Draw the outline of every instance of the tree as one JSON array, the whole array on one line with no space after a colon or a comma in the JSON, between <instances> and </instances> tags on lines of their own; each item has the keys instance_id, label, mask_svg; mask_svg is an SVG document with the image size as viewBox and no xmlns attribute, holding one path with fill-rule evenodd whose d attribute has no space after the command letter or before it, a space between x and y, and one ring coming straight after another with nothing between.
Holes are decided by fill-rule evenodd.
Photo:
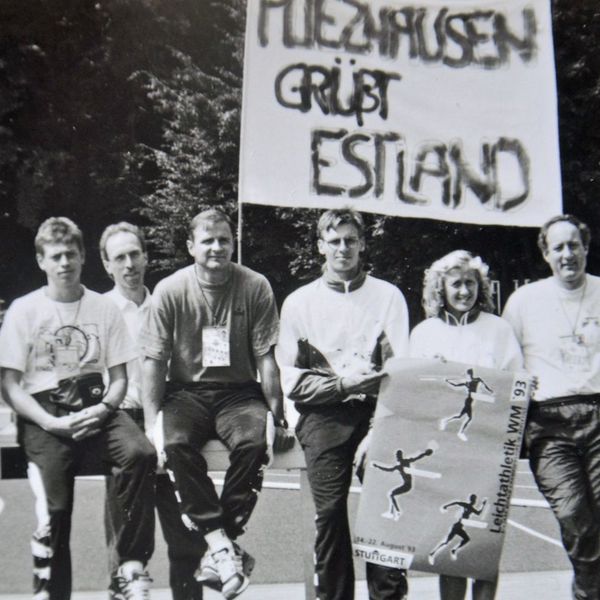
<instances>
[{"instance_id":1,"label":"tree","mask_svg":"<svg viewBox=\"0 0 600 600\"><path fill-rule=\"evenodd\" d=\"M20 2L5 0L0 7L0 244L0 297L12 298L40 281L31 252L33 233L45 215L66 214L82 225L88 244L87 276L93 287L108 285L94 247L104 225L125 218L148 227L155 279L187 261L184 242L186 221L203 206L217 205L236 212L245 2L236 0L113 0L109 3L67 0ZM594 0L554 0L553 11L558 90L561 155L565 209L581 216L597 232L600 222L595 200L600 166L599 128L595 125L599 107L599 60L594 50L600 27L600 9ZM420 318L419 299L423 269L446 251L462 246L484 256L509 291L513 278L538 277L546 273L535 245L534 229L488 227L368 215L369 254L366 261L374 273L397 282L409 296L413 322ZM280 300L296 286L318 274L321 260L315 250L314 224L317 211L244 205L243 261L269 277ZM593 272L600 264L597 241L588 257Z\"/></svg>"}]
</instances>

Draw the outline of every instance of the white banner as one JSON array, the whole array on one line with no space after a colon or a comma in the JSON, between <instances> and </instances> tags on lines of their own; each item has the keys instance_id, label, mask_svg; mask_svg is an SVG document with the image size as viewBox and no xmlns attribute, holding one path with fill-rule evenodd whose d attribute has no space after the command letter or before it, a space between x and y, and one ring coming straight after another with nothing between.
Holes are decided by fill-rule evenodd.
<instances>
[{"instance_id":1,"label":"white banner","mask_svg":"<svg viewBox=\"0 0 600 600\"><path fill-rule=\"evenodd\" d=\"M453 0L450 4L434 0L410 1L384 0L248 0L239 190L241 202L273 205L330 208L353 205L357 210L409 217L487 224L537 226L562 210L550 0Z\"/></svg>"}]
</instances>

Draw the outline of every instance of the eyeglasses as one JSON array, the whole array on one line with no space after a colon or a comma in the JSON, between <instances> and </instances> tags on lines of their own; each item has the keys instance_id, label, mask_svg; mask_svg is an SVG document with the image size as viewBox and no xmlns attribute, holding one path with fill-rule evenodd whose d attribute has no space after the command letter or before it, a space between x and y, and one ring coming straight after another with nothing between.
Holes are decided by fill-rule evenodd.
<instances>
[{"instance_id":1,"label":"eyeglasses","mask_svg":"<svg viewBox=\"0 0 600 600\"><path fill-rule=\"evenodd\" d=\"M350 249L356 248L360 242L360 239L356 237L349 237L347 238L335 238L328 240L322 238L325 243L329 246L334 249L340 248L343 242L345 246Z\"/></svg>"}]
</instances>

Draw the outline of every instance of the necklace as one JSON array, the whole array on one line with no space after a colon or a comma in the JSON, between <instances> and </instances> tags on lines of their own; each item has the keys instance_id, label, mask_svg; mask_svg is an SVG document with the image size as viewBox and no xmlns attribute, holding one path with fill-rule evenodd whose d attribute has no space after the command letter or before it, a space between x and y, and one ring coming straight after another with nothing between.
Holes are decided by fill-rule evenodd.
<instances>
[{"instance_id":1,"label":"necklace","mask_svg":"<svg viewBox=\"0 0 600 600\"><path fill-rule=\"evenodd\" d=\"M585 279L583 287L581 297L580 297L574 322L572 323L570 319L562 298L558 295L559 302L566 320L570 328L571 332L571 337L575 338L580 336L576 336L576 331L580 316L583 303L585 296L587 284L587 279Z\"/></svg>"},{"instance_id":2,"label":"necklace","mask_svg":"<svg viewBox=\"0 0 600 600\"><path fill-rule=\"evenodd\" d=\"M73 326L76 324L80 309L84 293L82 292L77 302L76 311L75 309L75 314L71 323L67 323L67 326ZM61 328L65 326L59 306L59 302L54 301L55 308Z\"/></svg>"},{"instance_id":3,"label":"necklace","mask_svg":"<svg viewBox=\"0 0 600 600\"><path fill-rule=\"evenodd\" d=\"M207 307L209 314L211 326L217 326L217 320L217 316L222 306L225 305L229 297L229 293L231 289L231 276L225 283L225 289L216 289L214 292L217 297L216 302L211 302L205 292L203 282L196 271L196 276L202 297ZM218 326L222 326L225 324L221 323Z\"/></svg>"}]
</instances>

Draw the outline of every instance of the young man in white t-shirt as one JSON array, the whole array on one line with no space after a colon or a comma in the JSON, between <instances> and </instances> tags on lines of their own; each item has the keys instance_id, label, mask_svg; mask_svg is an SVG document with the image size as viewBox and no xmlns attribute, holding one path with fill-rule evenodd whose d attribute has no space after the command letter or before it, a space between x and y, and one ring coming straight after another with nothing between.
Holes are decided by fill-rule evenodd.
<instances>
[{"instance_id":1,"label":"young man in white t-shirt","mask_svg":"<svg viewBox=\"0 0 600 600\"><path fill-rule=\"evenodd\" d=\"M573 596L576 600L600 599L600 278L586 273L586 260L590 242L590 229L574 216L561 215L550 220L541 228L538 244L552 272L551 277L523 286L514 292L508 300L503 316L510 322L522 347L526 369L538 378L539 384L530 407L525 439L528 448L531 467L539 488L548 501L560 525L563 544L574 567Z\"/></svg>"},{"instance_id":2,"label":"young man in white t-shirt","mask_svg":"<svg viewBox=\"0 0 600 600\"><path fill-rule=\"evenodd\" d=\"M37 526L31 543L34 565L34 597L43 600L69 600L71 592L71 561L69 544L75 475L81 465L102 464L119 473L118 505L115 514L115 535L119 564L116 580L118 599L144 600L149 597L149 578L144 568L153 548L153 499L156 456L150 443L127 415L117 410L127 389L126 363L137 355L117 308L107 299L81 285L80 279L84 258L83 238L80 229L69 219L52 217L41 224L35 240L37 263L47 276L47 285L14 301L7 312L0 335L0 361L3 396L18 416L18 438L28 460L28 477L36 499ZM102 376L106 370L109 374L105 391Z\"/></svg>"}]
</instances>

